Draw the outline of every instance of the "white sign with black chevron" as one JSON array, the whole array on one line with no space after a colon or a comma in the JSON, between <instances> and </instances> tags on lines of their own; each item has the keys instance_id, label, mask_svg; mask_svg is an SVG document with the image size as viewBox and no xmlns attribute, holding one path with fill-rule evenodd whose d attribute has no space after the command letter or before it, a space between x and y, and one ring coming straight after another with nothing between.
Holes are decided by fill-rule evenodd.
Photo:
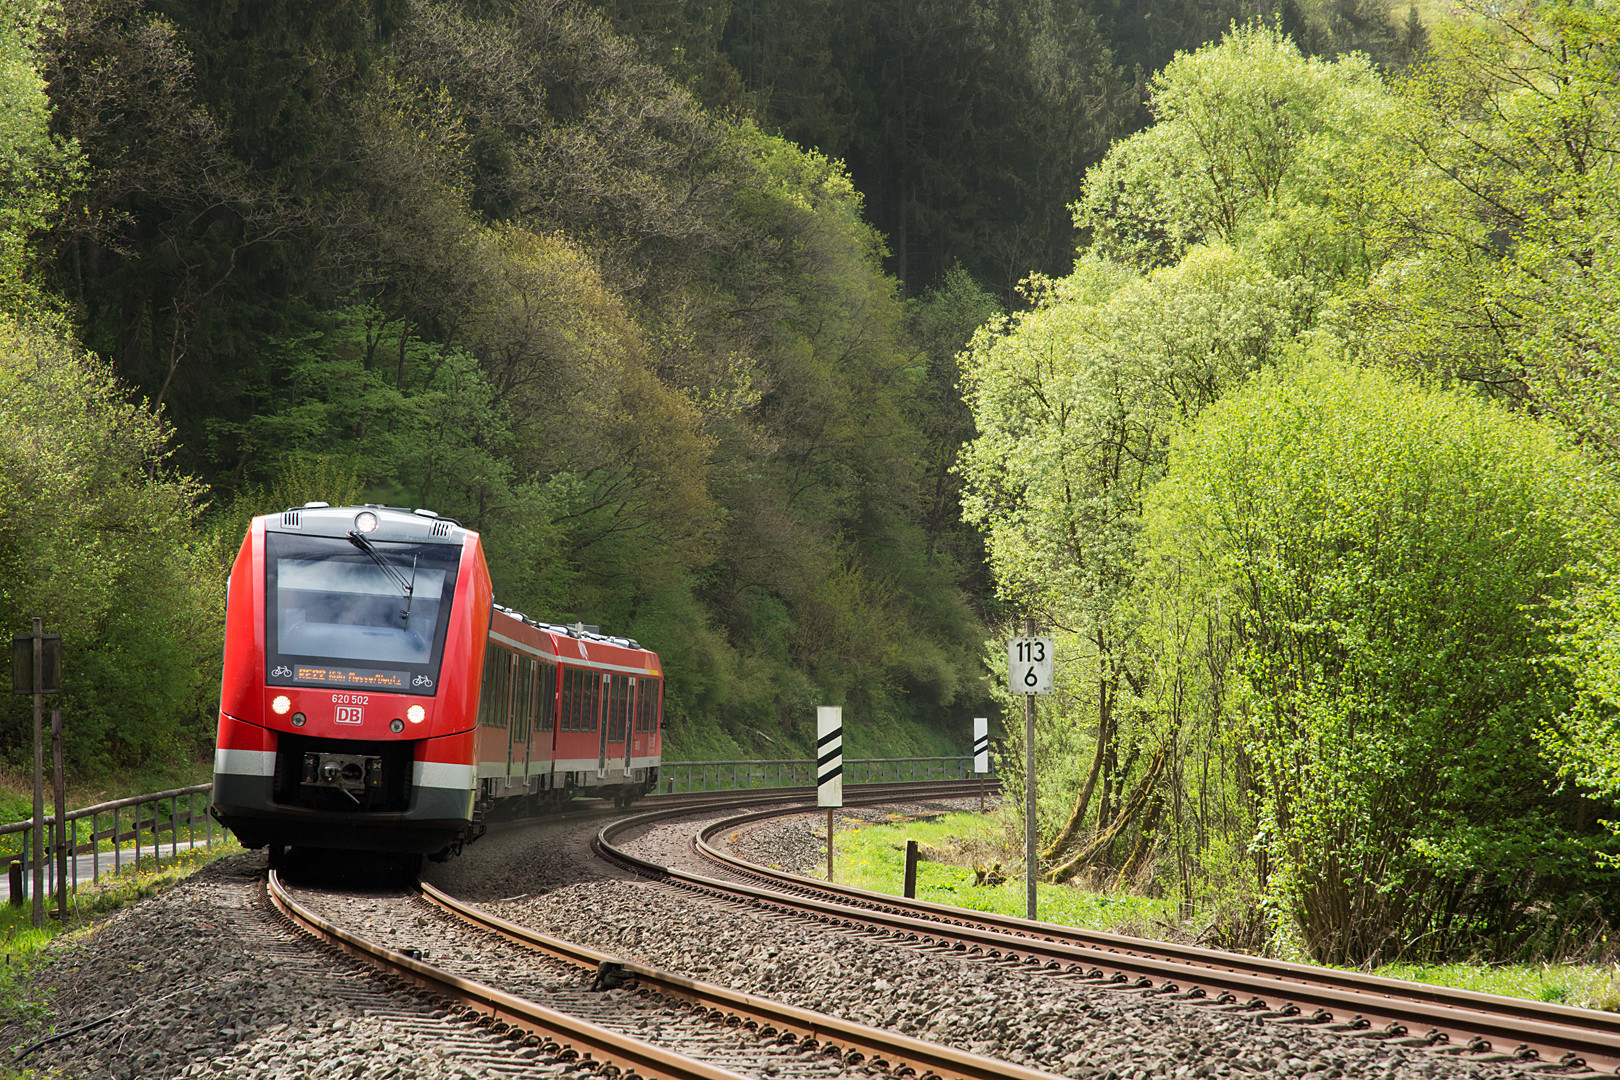
<instances>
[{"instance_id":1,"label":"white sign with black chevron","mask_svg":"<svg viewBox=\"0 0 1620 1080\"><path fill-rule=\"evenodd\" d=\"M974 772L980 774L988 773L988 747L987 718L979 717L973 719L973 740Z\"/></svg>"},{"instance_id":2,"label":"white sign with black chevron","mask_svg":"<svg viewBox=\"0 0 1620 1080\"><path fill-rule=\"evenodd\" d=\"M842 707L818 707L817 773L818 799L817 805L821 807L842 807L842 773L843 761L842 738Z\"/></svg>"}]
</instances>

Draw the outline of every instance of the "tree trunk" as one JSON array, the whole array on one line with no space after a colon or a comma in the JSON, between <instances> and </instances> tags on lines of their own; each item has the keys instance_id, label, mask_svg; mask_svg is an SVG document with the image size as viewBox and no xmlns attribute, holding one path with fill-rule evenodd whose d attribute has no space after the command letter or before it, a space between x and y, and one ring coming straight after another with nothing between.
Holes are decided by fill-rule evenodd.
<instances>
[{"instance_id":1,"label":"tree trunk","mask_svg":"<svg viewBox=\"0 0 1620 1080\"><path fill-rule=\"evenodd\" d=\"M1151 853L1154 846L1154 833L1164 810L1165 801L1163 793L1159 792L1154 795L1151 806L1144 820L1135 846L1127 862L1118 875L1116 891L1137 875Z\"/></svg>"},{"instance_id":2,"label":"tree trunk","mask_svg":"<svg viewBox=\"0 0 1620 1080\"><path fill-rule=\"evenodd\" d=\"M1068 818L1058 835L1040 855L1042 862L1050 862L1062 857L1071 846L1083 827L1097 780L1101 773L1106 751L1112 737L1113 719L1112 679L1099 679L1099 720L1097 740L1090 770Z\"/></svg>"},{"instance_id":3,"label":"tree trunk","mask_svg":"<svg viewBox=\"0 0 1620 1080\"><path fill-rule=\"evenodd\" d=\"M1109 848L1119 834L1141 810L1148 801L1168 757L1168 747L1161 743L1154 753L1147 773L1126 799L1117 817L1084 848L1067 862L1051 869L1044 877L1048 882L1059 883L1067 882Z\"/></svg>"}]
</instances>

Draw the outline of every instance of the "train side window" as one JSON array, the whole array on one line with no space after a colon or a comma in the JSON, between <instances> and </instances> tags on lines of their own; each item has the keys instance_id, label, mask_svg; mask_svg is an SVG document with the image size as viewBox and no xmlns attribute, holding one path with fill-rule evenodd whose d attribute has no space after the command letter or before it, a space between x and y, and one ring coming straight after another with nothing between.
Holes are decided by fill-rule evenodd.
<instances>
[{"instance_id":1,"label":"train side window","mask_svg":"<svg viewBox=\"0 0 1620 1080\"><path fill-rule=\"evenodd\" d=\"M493 644L486 644L478 710L478 722L480 726L490 726L490 714L492 710L494 697L493 690L493 682L496 657L498 650Z\"/></svg>"},{"instance_id":2,"label":"train side window","mask_svg":"<svg viewBox=\"0 0 1620 1080\"><path fill-rule=\"evenodd\" d=\"M594 673L586 670L578 670L576 674L575 706L576 710L575 731L587 731L594 730L594 698L592 694L592 687L595 680Z\"/></svg>"},{"instance_id":3,"label":"train side window","mask_svg":"<svg viewBox=\"0 0 1620 1080\"><path fill-rule=\"evenodd\" d=\"M486 647L484 678L480 696L479 723L483 726L502 728L507 726L511 680L511 652L497 645L492 644Z\"/></svg>"},{"instance_id":4,"label":"train side window","mask_svg":"<svg viewBox=\"0 0 1620 1080\"><path fill-rule=\"evenodd\" d=\"M580 730L580 671L571 667L564 667L563 672L563 685L562 706L564 711L563 720L563 730L571 732Z\"/></svg>"},{"instance_id":5,"label":"train side window","mask_svg":"<svg viewBox=\"0 0 1620 1080\"><path fill-rule=\"evenodd\" d=\"M538 731L549 732L553 731L557 694L557 664L541 661L539 665L539 687L536 713Z\"/></svg>"},{"instance_id":6,"label":"train side window","mask_svg":"<svg viewBox=\"0 0 1620 1080\"><path fill-rule=\"evenodd\" d=\"M493 722L496 727L505 728L509 727L510 707L510 698L512 687L512 654L503 648L500 652L500 661L497 667L497 689Z\"/></svg>"},{"instance_id":7,"label":"train side window","mask_svg":"<svg viewBox=\"0 0 1620 1080\"><path fill-rule=\"evenodd\" d=\"M638 682L637 713L637 731L643 733L648 733L653 730L652 719L655 707L656 691L656 685L654 680L647 678L640 678Z\"/></svg>"},{"instance_id":8,"label":"train side window","mask_svg":"<svg viewBox=\"0 0 1620 1080\"><path fill-rule=\"evenodd\" d=\"M581 674L585 682L583 730L594 732L599 730L602 679L597 673L584 670Z\"/></svg>"},{"instance_id":9,"label":"train side window","mask_svg":"<svg viewBox=\"0 0 1620 1080\"><path fill-rule=\"evenodd\" d=\"M616 719L620 741L628 740L632 714L633 700L631 688L631 681L628 676L620 675L615 677L620 686L620 694Z\"/></svg>"},{"instance_id":10,"label":"train side window","mask_svg":"<svg viewBox=\"0 0 1620 1080\"><path fill-rule=\"evenodd\" d=\"M571 698L573 687L573 676L572 669L567 667L559 667L559 702L558 729L565 732L572 731L572 707Z\"/></svg>"}]
</instances>

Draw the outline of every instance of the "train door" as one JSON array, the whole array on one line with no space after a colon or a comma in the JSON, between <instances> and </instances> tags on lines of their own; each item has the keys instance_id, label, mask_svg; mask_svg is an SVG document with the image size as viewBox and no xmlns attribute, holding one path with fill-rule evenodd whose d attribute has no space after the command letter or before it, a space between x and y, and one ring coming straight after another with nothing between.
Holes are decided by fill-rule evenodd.
<instances>
[{"instance_id":1,"label":"train door","mask_svg":"<svg viewBox=\"0 0 1620 1080\"><path fill-rule=\"evenodd\" d=\"M624 711L626 718L624 723L625 731L625 742L622 768L624 776L631 776L632 747L639 729L637 704L638 688L638 680L631 676L628 681Z\"/></svg>"},{"instance_id":2,"label":"train door","mask_svg":"<svg viewBox=\"0 0 1620 1080\"><path fill-rule=\"evenodd\" d=\"M521 659L516 653L510 653L507 660L507 676L503 690L503 716L507 721L505 725L507 733L506 761L504 775L509 778L512 774L511 770L514 740L517 727L514 704L518 694Z\"/></svg>"},{"instance_id":3,"label":"train door","mask_svg":"<svg viewBox=\"0 0 1620 1080\"><path fill-rule=\"evenodd\" d=\"M536 661L528 657L519 657L519 666L515 680L516 688L508 756L508 777L523 777L526 782L529 772L530 739L534 709Z\"/></svg>"},{"instance_id":4,"label":"train door","mask_svg":"<svg viewBox=\"0 0 1620 1080\"><path fill-rule=\"evenodd\" d=\"M606 774L607 751L609 731L609 726L606 722L611 703L610 691L611 687L611 677L605 673L600 676L601 699L604 703L604 715L599 718L599 758L597 772L597 779L605 778Z\"/></svg>"},{"instance_id":5,"label":"train door","mask_svg":"<svg viewBox=\"0 0 1620 1080\"><path fill-rule=\"evenodd\" d=\"M608 753L617 764L622 764L626 758L629 741L629 730L630 684L627 676L620 674L610 675L606 717L608 732L607 747Z\"/></svg>"},{"instance_id":6,"label":"train door","mask_svg":"<svg viewBox=\"0 0 1620 1080\"><path fill-rule=\"evenodd\" d=\"M559 681L557 664L543 659L540 663L537 682L536 723L539 747L539 760L531 753L531 770L538 768L541 775L551 779L542 781L543 786L553 789L556 785L553 763L556 757L557 722Z\"/></svg>"}]
</instances>

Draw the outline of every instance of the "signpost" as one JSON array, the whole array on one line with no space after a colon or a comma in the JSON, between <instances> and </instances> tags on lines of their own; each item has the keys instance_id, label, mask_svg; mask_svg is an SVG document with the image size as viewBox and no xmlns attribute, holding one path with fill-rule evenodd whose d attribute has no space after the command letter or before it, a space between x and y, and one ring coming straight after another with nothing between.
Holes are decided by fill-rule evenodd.
<instances>
[{"instance_id":1,"label":"signpost","mask_svg":"<svg viewBox=\"0 0 1620 1080\"><path fill-rule=\"evenodd\" d=\"M43 761L44 751L43 718L43 695L61 693L61 634L44 634L42 619L34 618L31 634L15 635L12 640L13 693L34 696L34 717L33 898L32 922L37 928L44 925L44 857ZM58 819L63 816L64 810L58 795Z\"/></svg>"},{"instance_id":2,"label":"signpost","mask_svg":"<svg viewBox=\"0 0 1620 1080\"><path fill-rule=\"evenodd\" d=\"M1035 920L1037 913L1037 879L1038 875L1036 809L1036 789L1034 765L1035 721L1035 695L1053 693L1053 640L1049 637L1035 637L1034 618L1025 618L1023 635L1010 640L1008 646L1008 682L1010 694L1025 696L1025 756L1026 906L1028 919Z\"/></svg>"},{"instance_id":3,"label":"signpost","mask_svg":"<svg viewBox=\"0 0 1620 1080\"><path fill-rule=\"evenodd\" d=\"M842 708L822 706L817 709L817 805L827 808L827 881L832 882L834 875L834 843L835 811L842 806Z\"/></svg>"},{"instance_id":4,"label":"signpost","mask_svg":"<svg viewBox=\"0 0 1620 1080\"><path fill-rule=\"evenodd\" d=\"M982 814L985 808L984 786L984 777L988 770L988 741L987 718L977 716L973 721L973 769L979 778L980 810Z\"/></svg>"}]
</instances>

